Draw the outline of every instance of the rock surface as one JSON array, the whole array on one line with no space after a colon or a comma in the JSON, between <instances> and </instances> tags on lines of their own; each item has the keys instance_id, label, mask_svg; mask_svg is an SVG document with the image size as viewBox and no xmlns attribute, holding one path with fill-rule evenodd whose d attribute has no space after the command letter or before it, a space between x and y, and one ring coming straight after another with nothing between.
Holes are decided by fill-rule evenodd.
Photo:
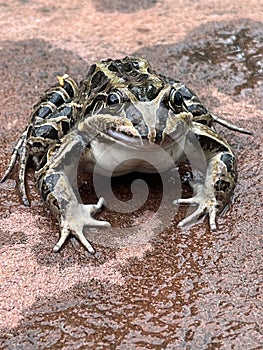
<instances>
[{"instance_id":1,"label":"rock surface","mask_svg":"<svg viewBox=\"0 0 263 350\"><path fill-rule=\"evenodd\" d=\"M149 187L149 198L142 208L128 215L105 208L99 217L111 221L112 230L86 232L98 251L95 257L88 256L80 245L69 242L59 254L51 253L58 236L57 224L44 207L34 185L32 169L28 175L28 188L32 208L23 208L15 189L15 177L0 185L0 330L0 349L203 349L259 349L263 347L262 324L262 242L262 129L263 107L262 103L263 43L262 4L258 1L234 1L149 0L128 2L120 0L104 1L66 0L62 2L31 0L12 1L0 2L0 15L1 121L0 134L1 138L0 173L4 171L14 144L25 126L32 106L44 90L56 81L56 75L68 73L80 81L86 73L89 65L99 59L138 55L150 60L155 70L183 81L196 92L210 111L254 132L253 136L242 135L219 127L219 131L228 139L239 157L239 178L232 207L225 216L219 218L219 231L210 233L206 221L190 229L180 230L175 227L189 208L181 208L170 218L171 205L162 201L162 182L158 176L143 176ZM131 199L130 184L134 179L133 175L113 182L114 192L120 200ZM80 192L84 197L88 190L89 200L96 201L96 195L87 176L81 183ZM182 186L185 193L190 190ZM159 208L162 203L162 216Z\"/></svg>"}]
</instances>

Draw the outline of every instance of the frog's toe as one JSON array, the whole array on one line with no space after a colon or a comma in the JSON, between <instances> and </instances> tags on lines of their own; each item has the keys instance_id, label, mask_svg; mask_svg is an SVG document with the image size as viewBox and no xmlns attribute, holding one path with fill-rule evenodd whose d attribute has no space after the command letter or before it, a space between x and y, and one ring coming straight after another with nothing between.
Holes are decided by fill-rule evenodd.
<instances>
[{"instance_id":1,"label":"frog's toe","mask_svg":"<svg viewBox=\"0 0 263 350\"><path fill-rule=\"evenodd\" d=\"M200 193L191 198L182 198L178 199L173 202L175 204L181 204L196 205L198 206L196 210L191 214L181 221L179 222L178 227L181 228L192 225L198 222L203 218L208 215L209 217L209 225L211 230L213 231L217 229L216 222L216 217L218 213L217 203L215 198L204 198Z\"/></svg>"},{"instance_id":2,"label":"frog's toe","mask_svg":"<svg viewBox=\"0 0 263 350\"><path fill-rule=\"evenodd\" d=\"M178 223L177 227L181 228L192 225L196 223L202 219L202 218L206 216L206 209L205 207L201 207L199 206L194 212Z\"/></svg>"},{"instance_id":3,"label":"frog's toe","mask_svg":"<svg viewBox=\"0 0 263 350\"><path fill-rule=\"evenodd\" d=\"M61 248L65 242L68 237L72 234L79 240L88 251L91 254L95 254L95 251L91 244L87 240L82 232L74 232L67 228L65 228L61 230L61 235L59 240L56 244L53 249L54 252L58 252Z\"/></svg>"},{"instance_id":4,"label":"frog's toe","mask_svg":"<svg viewBox=\"0 0 263 350\"><path fill-rule=\"evenodd\" d=\"M210 208L209 213L209 224L211 231L216 231L217 227L216 222L217 211L213 208Z\"/></svg>"},{"instance_id":5,"label":"frog's toe","mask_svg":"<svg viewBox=\"0 0 263 350\"><path fill-rule=\"evenodd\" d=\"M105 203L105 199L100 198L97 204L91 205L78 204L72 208L66 213L64 217L61 217L60 223L61 231L60 239L54 247L53 250L54 252L58 252L64 244L68 237L72 235L78 239L88 251L89 253L94 254L95 250L85 237L83 232L86 227L111 227L110 223L106 221L95 220L92 216L98 212Z\"/></svg>"},{"instance_id":6,"label":"frog's toe","mask_svg":"<svg viewBox=\"0 0 263 350\"><path fill-rule=\"evenodd\" d=\"M77 232L73 235L76 237L77 237L82 244L87 250L91 255L95 254L95 249L93 247L88 241L85 237L83 233L84 232Z\"/></svg>"},{"instance_id":7,"label":"frog's toe","mask_svg":"<svg viewBox=\"0 0 263 350\"><path fill-rule=\"evenodd\" d=\"M86 225L84 226L99 227L111 227L111 224L107 221L95 220L97 219L90 218Z\"/></svg>"},{"instance_id":8,"label":"frog's toe","mask_svg":"<svg viewBox=\"0 0 263 350\"><path fill-rule=\"evenodd\" d=\"M70 229L66 227L62 227L61 230L59 241L57 242L53 249L53 252L58 253L61 248L64 244L67 239L71 234L71 230Z\"/></svg>"},{"instance_id":9,"label":"frog's toe","mask_svg":"<svg viewBox=\"0 0 263 350\"><path fill-rule=\"evenodd\" d=\"M173 204L178 205L183 204L187 204L191 205L192 204L196 204L195 198L193 197L191 198L180 198L173 201Z\"/></svg>"},{"instance_id":10,"label":"frog's toe","mask_svg":"<svg viewBox=\"0 0 263 350\"><path fill-rule=\"evenodd\" d=\"M97 204L91 205L89 205L90 209L90 213L93 215L100 211L102 207L102 206L106 205L106 202L104 198L102 197L98 200Z\"/></svg>"},{"instance_id":11,"label":"frog's toe","mask_svg":"<svg viewBox=\"0 0 263 350\"><path fill-rule=\"evenodd\" d=\"M213 208L207 208L207 206L199 206L192 214L186 217L186 218L179 222L178 227L181 228L195 224L195 223L200 222L201 219L206 217L208 214L209 218L209 225L211 230L214 231L217 229L216 222L216 217L217 213L215 209Z\"/></svg>"}]
</instances>

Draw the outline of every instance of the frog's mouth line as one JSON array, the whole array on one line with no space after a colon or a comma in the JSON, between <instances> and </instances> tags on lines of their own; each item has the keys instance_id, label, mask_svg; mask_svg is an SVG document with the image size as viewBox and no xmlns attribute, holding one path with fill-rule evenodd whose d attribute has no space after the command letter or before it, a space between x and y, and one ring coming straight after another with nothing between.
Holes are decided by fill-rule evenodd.
<instances>
[{"instance_id":1,"label":"frog's mouth line","mask_svg":"<svg viewBox=\"0 0 263 350\"><path fill-rule=\"evenodd\" d=\"M160 147L164 148L168 147L173 144L178 143L181 138L184 134L185 133L179 134L177 134L175 138L169 135L161 136L157 136L155 140L154 141L150 141L148 137L135 136L131 135L128 133L122 132L112 129L107 129L105 134L110 137L117 141L118 141L128 146L130 146L142 148L149 148Z\"/></svg>"},{"instance_id":2,"label":"frog's mouth line","mask_svg":"<svg viewBox=\"0 0 263 350\"><path fill-rule=\"evenodd\" d=\"M143 144L142 138L138 136L134 136L124 132L120 132L116 130L112 129L107 129L105 134L115 139L116 140L126 143L137 145L143 145L142 142Z\"/></svg>"}]
</instances>

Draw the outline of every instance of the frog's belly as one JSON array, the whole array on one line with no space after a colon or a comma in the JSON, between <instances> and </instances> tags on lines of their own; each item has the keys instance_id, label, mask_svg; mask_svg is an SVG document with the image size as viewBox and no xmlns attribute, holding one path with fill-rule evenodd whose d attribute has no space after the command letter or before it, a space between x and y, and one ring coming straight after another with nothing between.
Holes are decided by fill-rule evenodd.
<instances>
[{"instance_id":1,"label":"frog's belly","mask_svg":"<svg viewBox=\"0 0 263 350\"><path fill-rule=\"evenodd\" d=\"M104 145L106 144L93 140L91 144L91 150L95 164L95 171L102 175L113 176L117 176L129 173L134 171L147 172L161 172L169 169L173 167L175 162L181 158L183 152L181 147L177 144L172 145L164 150L160 147L156 145L149 147L134 148L126 147L120 144Z\"/></svg>"}]
</instances>

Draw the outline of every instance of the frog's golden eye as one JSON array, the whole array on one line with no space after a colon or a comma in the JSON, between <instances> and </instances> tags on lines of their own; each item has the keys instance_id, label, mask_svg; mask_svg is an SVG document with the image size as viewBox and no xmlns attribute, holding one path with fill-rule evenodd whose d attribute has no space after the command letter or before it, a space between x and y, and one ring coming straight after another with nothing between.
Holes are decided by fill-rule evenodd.
<instances>
[{"instance_id":1,"label":"frog's golden eye","mask_svg":"<svg viewBox=\"0 0 263 350\"><path fill-rule=\"evenodd\" d=\"M172 89L169 96L169 103L170 107L174 109L178 109L178 108L182 107L182 106L184 102L183 97L180 92L179 92L174 89Z\"/></svg>"},{"instance_id":2,"label":"frog's golden eye","mask_svg":"<svg viewBox=\"0 0 263 350\"><path fill-rule=\"evenodd\" d=\"M118 91L112 91L114 92L110 92L107 98L107 102L106 102L108 106L110 106L122 103L123 102L123 98L122 94Z\"/></svg>"}]
</instances>

